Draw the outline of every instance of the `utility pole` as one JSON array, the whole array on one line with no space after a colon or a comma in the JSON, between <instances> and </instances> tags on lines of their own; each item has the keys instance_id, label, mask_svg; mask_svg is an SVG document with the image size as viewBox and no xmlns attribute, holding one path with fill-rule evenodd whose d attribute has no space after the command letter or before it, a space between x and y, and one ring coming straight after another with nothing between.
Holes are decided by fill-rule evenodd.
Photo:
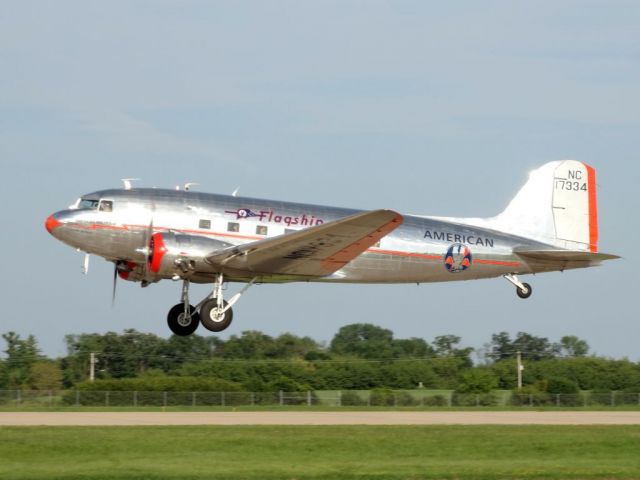
<instances>
[{"instance_id":1,"label":"utility pole","mask_svg":"<svg viewBox=\"0 0 640 480\"><path fill-rule=\"evenodd\" d=\"M90 352L90 365L89 380L90 382L94 382L95 378L95 365L97 361L96 356L94 352Z\"/></svg>"},{"instance_id":2,"label":"utility pole","mask_svg":"<svg viewBox=\"0 0 640 480\"><path fill-rule=\"evenodd\" d=\"M522 365L521 352L517 350L517 386L518 390L522 390L522 371L524 370L524 366Z\"/></svg>"}]
</instances>

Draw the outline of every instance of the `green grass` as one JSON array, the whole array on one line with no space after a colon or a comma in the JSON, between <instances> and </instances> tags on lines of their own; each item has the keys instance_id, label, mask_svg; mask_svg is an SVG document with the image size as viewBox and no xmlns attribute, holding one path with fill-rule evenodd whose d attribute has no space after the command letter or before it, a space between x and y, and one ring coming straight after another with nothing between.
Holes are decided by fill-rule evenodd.
<instances>
[{"instance_id":1,"label":"green grass","mask_svg":"<svg viewBox=\"0 0 640 480\"><path fill-rule=\"evenodd\" d=\"M312 427L279 426L191 427L0 427L0 478L4 480L21 479L153 479L346 479L508 479L572 478L577 479L640 479L640 426L334 426Z\"/></svg>"}]
</instances>

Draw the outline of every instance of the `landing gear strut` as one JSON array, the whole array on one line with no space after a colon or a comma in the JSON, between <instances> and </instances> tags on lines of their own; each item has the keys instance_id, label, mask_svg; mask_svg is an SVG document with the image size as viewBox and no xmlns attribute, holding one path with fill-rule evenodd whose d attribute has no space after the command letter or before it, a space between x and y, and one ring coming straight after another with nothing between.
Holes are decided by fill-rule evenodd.
<instances>
[{"instance_id":1,"label":"landing gear strut","mask_svg":"<svg viewBox=\"0 0 640 480\"><path fill-rule=\"evenodd\" d=\"M200 322L208 330L215 332L223 331L231 324L233 317L232 306L237 302L244 292L254 284L256 277L247 284L227 302L223 297L223 283L224 279L222 274L217 274L212 293L203 300L195 307L190 305L188 296L189 280L183 280L182 295L182 302L176 305L169 311L168 320L169 327L174 334L184 336L194 333Z\"/></svg>"},{"instance_id":2,"label":"landing gear strut","mask_svg":"<svg viewBox=\"0 0 640 480\"><path fill-rule=\"evenodd\" d=\"M247 284L227 302L223 297L223 273L217 275L212 294L199 305L201 321L202 325L207 329L214 332L219 332L224 330L230 325L233 318L233 312L232 307L239 299L254 283L256 279L255 277Z\"/></svg>"},{"instance_id":3,"label":"landing gear strut","mask_svg":"<svg viewBox=\"0 0 640 480\"><path fill-rule=\"evenodd\" d=\"M529 298L532 293L532 288L530 284L521 282L515 274L505 274L503 277L516 286L516 292L518 296L523 299Z\"/></svg>"},{"instance_id":4,"label":"landing gear strut","mask_svg":"<svg viewBox=\"0 0 640 480\"><path fill-rule=\"evenodd\" d=\"M189 281L184 279L182 290L182 301L170 309L167 318L167 322L170 329L175 335L182 336L188 336L195 332L200 322L200 316L195 307L189 303L188 293L189 285Z\"/></svg>"}]
</instances>

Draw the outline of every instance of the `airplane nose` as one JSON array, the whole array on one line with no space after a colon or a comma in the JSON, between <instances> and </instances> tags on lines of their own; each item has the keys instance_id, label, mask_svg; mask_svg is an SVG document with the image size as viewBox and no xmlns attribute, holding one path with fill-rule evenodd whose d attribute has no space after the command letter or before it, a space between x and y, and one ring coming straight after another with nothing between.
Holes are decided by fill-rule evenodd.
<instances>
[{"instance_id":1,"label":"airplane nose","mask_svg":"<svg viewBox=\"0 0 640 480\"><path fill-rule=\"evenodd\" d=\"M54 229L60 226L61 222L56 218L56 214L52 214L46 219L45 223L45 227L50 234L52 234Z\"/></svg>"}]
</instances>

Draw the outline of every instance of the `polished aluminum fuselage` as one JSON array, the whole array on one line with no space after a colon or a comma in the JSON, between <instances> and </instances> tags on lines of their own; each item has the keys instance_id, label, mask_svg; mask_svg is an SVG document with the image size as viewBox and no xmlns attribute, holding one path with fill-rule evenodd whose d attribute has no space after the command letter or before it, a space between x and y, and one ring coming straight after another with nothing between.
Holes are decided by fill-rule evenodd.
<instances>
[{"instance_id":1,"label":"polished aluminum fuselage","mask_svg":"<svg viewBox=\"0 0 640 480\"><path fill-rule=\"evenodd\" d=\"M154 189L113 189L83 195L84 200L112 201L112 211L100 211L96 209L71 208L54 214L56 227L52 234L69 245L88 253L102 256L109 261L145 262L145 248L150 232L175 232L218 240L221 245L237 245L256 241L339 219L357 213L358 210L176 190ZM505 233L428 217L405 215L402 225L364 253L330 276L309 279L264 275L260 282L305 280L356 283L412 283L437 282L488 278L510 273L524 274L535 272L514 253L514 248L546 249L549 245ZM473 255L470 268L453 272L445 267L445 257L449 248L459 244L467 246ZM190 280L197 282L212 282L215 272L197 272ZM243 281L251 279L236 275L232 280ZM549 267L535 270L545 271L558 269Z\"/></svg>"}]
</instances>

